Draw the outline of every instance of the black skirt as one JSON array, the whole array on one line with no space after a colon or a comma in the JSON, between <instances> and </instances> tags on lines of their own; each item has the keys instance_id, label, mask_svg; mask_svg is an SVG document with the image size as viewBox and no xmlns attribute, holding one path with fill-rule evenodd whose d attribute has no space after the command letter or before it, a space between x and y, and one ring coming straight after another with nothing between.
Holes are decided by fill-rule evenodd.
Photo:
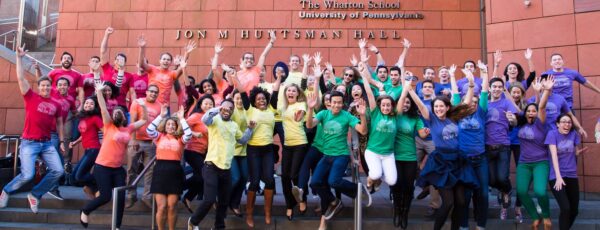
<instances>
[{"instance_id":1,"label":"black skirt","mask_svg":"<svg viewBox=\"0 0 600 230\"><path fill-rule=\"evenodd\" d=\"M183 169L179 161L167 160L157 160L153 170L151 187L150 190L151 193L164 194L181 194L183 190L184 178L184 174Z\"/></svg>"}]
</instances>

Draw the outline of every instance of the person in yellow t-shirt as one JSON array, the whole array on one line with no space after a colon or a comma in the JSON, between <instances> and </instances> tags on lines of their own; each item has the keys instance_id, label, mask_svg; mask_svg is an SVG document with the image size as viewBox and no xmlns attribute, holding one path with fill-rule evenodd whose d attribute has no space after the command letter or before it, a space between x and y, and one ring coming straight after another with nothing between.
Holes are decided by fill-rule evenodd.
<instances>
[{"instance_id":1,"label":"person in yellow t-shirt","mask_svg":"<svg viewBox=\"0 0 600 230\"><path fill-rule=\"evenodd\" d=\"M247 145L236 143L234 156L231 165L231 172L232 184L231 195L229 201L229 208L236 216L241 217L242 215L240 209L241 198L248 180L248 174L247 153L246 151ZM246 114L246 111L243 106L242 94L238 90L234 90L231 95L235 105L231 119L239 126L241 130L245 130L248 125ZM245 95L246 99L247 95Z\"/></svg>"},{"instance_id":2,"label":"person in yellow t-shirt","mask_svg":"<svg viewBox=\"0 0 600 230\"><path fill-rule=\"evenodd\" d=\"M246 117L249 122L256 123L253 134L247 144L247 158L249 169L249 175L250 185L247 193L246 216L246 222L249 227L254 227L253 213L256 194L259 188L260 181L265 182L264 193L265 224L271 224L271 210L273 199L275 185L274 178L274 169L273 133L275 122L275 115L277 107L277 96L271 96L271 94L262 88L254 87L250 92L250 97L248 98L244 90L243 84L240 84L238 77L234 74L232 69L226 69L231 77L235 88L242 93L241 95L244 108L246 111ZM273 86L273 95L277 95L282 78L285 73L283 68L277 66L276 71L276 80Z\"/></svg>"}]
</instances>

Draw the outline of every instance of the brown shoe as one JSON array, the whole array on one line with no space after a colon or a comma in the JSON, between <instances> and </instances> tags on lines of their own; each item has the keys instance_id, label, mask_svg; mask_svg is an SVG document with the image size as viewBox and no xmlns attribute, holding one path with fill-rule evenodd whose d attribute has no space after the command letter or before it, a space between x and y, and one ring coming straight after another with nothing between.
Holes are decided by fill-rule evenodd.
<instances>
[{"instance_id":1,"label":"brown shoe","mask_svg":"<svg viewBox=\"0 0 600 230\"><path fill-rule=\"evenodd\" d=\"M249 227L252 228L254 227L253 213L254 209L255 200L256 196L256 192L252 191L248 191L247 194L246 213L246 222Z\"/></svg>"},{"instance_id":2,"label":"brown shoe","mask_svg":"<svg viewBox=\"0 0 600 230\"><path fill-rule=\"evenodd\" d=\"M552 223L550 219L549 218L545 218L544 220L543 218L543 222L544 230L551 230L552 228Z\"/></svg>"},{"instance_id":3,"label":"brown shoe","mask_svg":"<svg viewBox=\"0 0 600 230\"><path fill-rule=\"evenodd\" d=\"M538 227L541 221L542 220L535 220L532 222L531 229L534 230L538 230Z\"/></svg>"},{"instance_id":4,"label":"brown shoe","mask_svg":"<svg viewBox=\"0 0 600 230\"><path fill-rule=\"evenodd\" d=\"M264 192L264 203L265 219L265 223L268 225L272 224L271 223L271 213L273 200L274 190L270 189L265 189Z\"/></svg>"}]
</instances>

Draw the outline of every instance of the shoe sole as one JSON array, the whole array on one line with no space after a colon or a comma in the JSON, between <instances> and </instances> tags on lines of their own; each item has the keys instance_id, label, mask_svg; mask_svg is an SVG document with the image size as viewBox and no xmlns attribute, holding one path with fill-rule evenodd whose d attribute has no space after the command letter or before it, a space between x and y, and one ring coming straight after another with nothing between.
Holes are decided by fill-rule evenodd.
<instances>
[{"instance_id":1,"label":"shoe sole","mask_svg":"<svg viewBox=\"0 0 600 230\"><path fill-rule=\"evenodd\" d=\"M331 212L328 216L326 212L325 218L326 220L330 220L332 218L341 211L341 209L343 206L340 200L340 203L337 205L335 207L332 212Z\"/></svg>"},{"instance_id":2,"label":"shoe sole","mask_svg":"<svg viewBox=\"0 0 600 230\"><path fill-rule=\"evenodd\" d=\"M48 192L47 194L48 194L58 200L63 201L64 201L64 198L58 195Z\"/></svg>"},{"instance_id":3,"label":"shoe sole","mask_svg":"<svg viewBox=\"0 0 600 230\"><path fill-rule=\"evenodd\" d=\"M296 187L295 187L293 188L292 189L292 194L297 203L299 203L303 202L302 198L303 194L301 194L300 189Z\"/></svg>"}]
</instances>

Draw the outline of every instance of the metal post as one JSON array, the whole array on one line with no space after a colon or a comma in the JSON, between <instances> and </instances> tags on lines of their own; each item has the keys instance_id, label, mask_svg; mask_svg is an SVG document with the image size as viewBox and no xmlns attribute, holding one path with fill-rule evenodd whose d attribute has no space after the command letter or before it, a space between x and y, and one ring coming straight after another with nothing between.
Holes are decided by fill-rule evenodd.
<instances>
[{"instance_id":1,"label":"metal post","mask_svg":"<svg viewBox=\"0 0 600 230\"><path fill-rule=\"evenodd\" d=\"M19 140L21 140L17 138L15 144L14 160L12 161L14 162L13 169L13 177L16 177L17 173L18 154ZM8 149L8 146L7 147Z\"/></svg>"},{"instance_id":2,"label":"metal post","mask_svg":"<svg viewBox=\"0 0 600 230\"><path fill-rule=\"evenodd\" d=\"M23 25L24 17L25 1L27 0L21 0L19 12L18 26L16 40L18 45L21 46L22 39ZM15 46L14 43L13 46Z\"/></svg>"},{"instance_id":3,"label":"metal post","mask_svg":"<svg viewBox=\"0 0 600 230\"><path fill-rule=\"evenodd\" d=\"M112 205L112 215L111 228L112 230L116 230L117 215L117 211L118 197L119 188L114 188L113 191L113 198L115 201Z\"/></svg>"},{"instance_id":4,"label":"metal post","mask_svg":"<svg viewBox=\"0 0 600 230\"><path fill-rule=\"evenodd\" d=\"M152 228L150 229L154 230L156 225L156 211L155 198L153 195L152 200L152 219L151 217L152 221Z\"/></svg>"}]
</instances>

